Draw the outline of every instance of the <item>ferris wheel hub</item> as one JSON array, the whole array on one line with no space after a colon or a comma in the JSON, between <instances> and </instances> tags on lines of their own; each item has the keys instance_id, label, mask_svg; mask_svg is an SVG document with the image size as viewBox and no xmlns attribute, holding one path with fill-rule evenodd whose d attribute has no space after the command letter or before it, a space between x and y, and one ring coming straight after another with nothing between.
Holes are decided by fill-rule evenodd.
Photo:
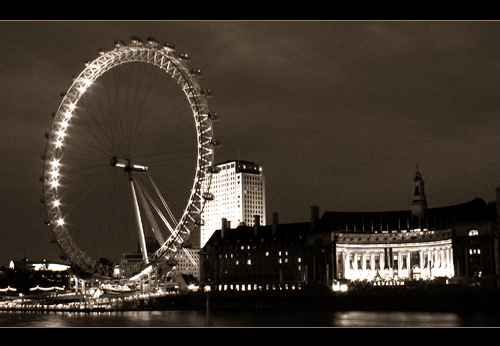
<instances>
[{"instance_id":1,"label":"ferris wheel hub","mask_svg":"<svg viewBox=\"0 0 500 346\"><path fill-rule=\"evenodd\" d=\"M111 165L115 167L125 168L123 169L126 171L133 171L146 172L148 169L148 167L142 165L132 164L129 159L127 159L117 158L115 155L111 160Z\"/></svg>"}]
</instances>

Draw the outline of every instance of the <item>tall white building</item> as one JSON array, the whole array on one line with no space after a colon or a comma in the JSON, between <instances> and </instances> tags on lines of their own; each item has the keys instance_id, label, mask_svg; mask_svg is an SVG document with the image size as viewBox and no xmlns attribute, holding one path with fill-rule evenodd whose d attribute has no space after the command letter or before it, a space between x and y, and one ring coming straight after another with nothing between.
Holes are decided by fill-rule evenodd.
<instances>
[{"instance_id":1,"label":"tall white building","mask_svg":"<svg viewBox=\"0 0 500 346\"><path fill-rule=\"evenodd\" d=\"M236 160L231 160L216 165L220 170L218 174L213 174L210 191L214 195L214 199L206 203L203 214L204 225L201 228L201 236L200 247L202 248L209 239L215 230L221 229L221 219L226 218L231 227L235 227L243 223L248 226L254 226L254 215L260 215L260 225L266 225L265 185L265 181L262 167L252 162Z\"/></svg>"}]
</instances>

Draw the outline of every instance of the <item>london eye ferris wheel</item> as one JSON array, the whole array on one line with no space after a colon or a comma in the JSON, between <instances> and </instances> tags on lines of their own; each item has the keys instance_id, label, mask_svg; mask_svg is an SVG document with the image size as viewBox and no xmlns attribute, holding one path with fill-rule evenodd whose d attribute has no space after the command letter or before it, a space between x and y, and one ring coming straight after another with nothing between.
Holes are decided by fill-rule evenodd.
<instances>
[{"instance_id":1,"label":"london eye ferris wheel","mask_svg":"<svg viewBox=\"0 0 500 346\"><path fill-rule=\"evenodd\" d=\"M43 189L47 220L57 243L67 258L81 271L98 277L107 278L113 276L111 264L119 264L125 253L136 253L138 258L135 264L122 271L122 277L132 278L163 264L181 248L195 228L203 223L202 214L205 203L213 198L210 189L214 152L217 142L213 137L213 123L218 117L208 109L207 99L211 93L199 85L200 70L187 68L188 55L184 54L175 55L175 48L170 44L160 45L156 39L150 38L145 42L133 37L129 45L117 40L113 49L107 51L101 50L97 58L87 63L64 95L48 132L43 167Z\"/></svg>"}]
</instances>

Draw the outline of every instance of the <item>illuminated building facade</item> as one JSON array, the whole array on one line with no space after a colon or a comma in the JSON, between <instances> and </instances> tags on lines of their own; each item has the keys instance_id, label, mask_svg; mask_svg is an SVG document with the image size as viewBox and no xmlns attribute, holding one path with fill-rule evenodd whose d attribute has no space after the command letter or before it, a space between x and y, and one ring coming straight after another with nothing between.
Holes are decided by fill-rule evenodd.
<instances>
[{"instance_id":1,"label":"illuminated building facade","mask_svg":"<svg viewBox=\"0 0 500 346\"><path fill-rule=\"evenodd\" d=\"M56 272L61 271L65 271L70 268L70 264L61 262L47 261L45 258L40 261L31 261L25 258L20 261L11 261L11 264L9 266L10 269L15 269L37 271L51 271Z\"/></svg>"},{"instance_id":2,"label":"illuminated building facade","mask_svg":"<svg viewBox=\"0 0 500 346\"><path fill-rule=\"evenodd\" d=\"M337 237L336 250L336 279L361 280L368 280L378 282L420 280L432 279L436 277L443 277L450 278L454 276L454 268L452 242L452 229L435 231L421 230L413 230L403 233L387 233L381 236L367 235L355 235L342 233L334 235Z\"/></svg>"},{"instance_id":3,"label":"illuminated building facade","mask_svg":"<svg viewBox=\"0 0 500 346\"><path fill-rule=\"evenodd\" d=\"M200 283L214 291L250 291L263 291L300 289L311 283L329 285L342 281L358 286L392 286L436 282L460 283L467 285L498 286L500 275L500 251L498 241L500 230L500 187L497 191L497 201L489 204L478 198L462 204L437 208L427 208L422 175L417 171L413 184L412 204L410 210L378 212L325 212L320 219L318 207L311 207L311 222L278 225L276 214L272 226L230 228L222 219L222 227L214 233L200 253Z\"/></svg>"},{"instance_id":4,"label":"illuminated building facade","mask_svg":"<svg viewBox=\"0 0 500 346\"><path fill-rule=\"evenodd\" d=\"M200 246L203 247L215 230L220 229L221 225L221 219L225 218L231 225L235 226L242 225L253 226L254 222L254 215L260 215L260 225L266 225L265 182L262 167L252 162L236 160L231 160L216 165L220 172L213 175L210 190L215 198L205 205L203 216L204 223L201 227L201 235Z\"/></svg>"},{"instance_id":5,"label":"illuminated building facade","mask_svg":"<svg viewBox=\"0 0 500 346\"><path fill-rule=\"evenodd\" d=\"M445 278L457 283L482 282L483 285L497 285L500 274L500 253L498 243L500 224L498 208L500 204L500 189L497 189L497 202L488 204L478 198L463 204L438 208L427 208L421 174L417 171L413 184L412 204L410 211L378 212L325 212L309 241L312 246L319 247L320 251L314 251L311 260L315 267L314 272L319 273L311 279L327 282L332 278L338 280L368 281L375 285L400 284L410 281L432 280L438 278Z\"/></svg>"}]
</instances>

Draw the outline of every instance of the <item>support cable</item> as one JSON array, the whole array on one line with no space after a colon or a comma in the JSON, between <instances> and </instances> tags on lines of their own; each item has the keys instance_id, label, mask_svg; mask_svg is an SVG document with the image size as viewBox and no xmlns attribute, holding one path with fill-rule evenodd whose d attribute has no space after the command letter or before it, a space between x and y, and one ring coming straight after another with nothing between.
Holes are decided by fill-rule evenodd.
<instances>
[{"instance_id":1,"label":"support cable","mask_svg":"<svg viewBox=\"0 0 500 346\"><path fill-rule=\"evenodd\" d=\"M153 180L151 176L147 170L146 172L147 176L155 190L160 199L161 200L164 207L167 211L169 215L173 221L176 229L177 225L177 221L174 216L167 204L156 185Z\"/></svg>"}]
</instances>

